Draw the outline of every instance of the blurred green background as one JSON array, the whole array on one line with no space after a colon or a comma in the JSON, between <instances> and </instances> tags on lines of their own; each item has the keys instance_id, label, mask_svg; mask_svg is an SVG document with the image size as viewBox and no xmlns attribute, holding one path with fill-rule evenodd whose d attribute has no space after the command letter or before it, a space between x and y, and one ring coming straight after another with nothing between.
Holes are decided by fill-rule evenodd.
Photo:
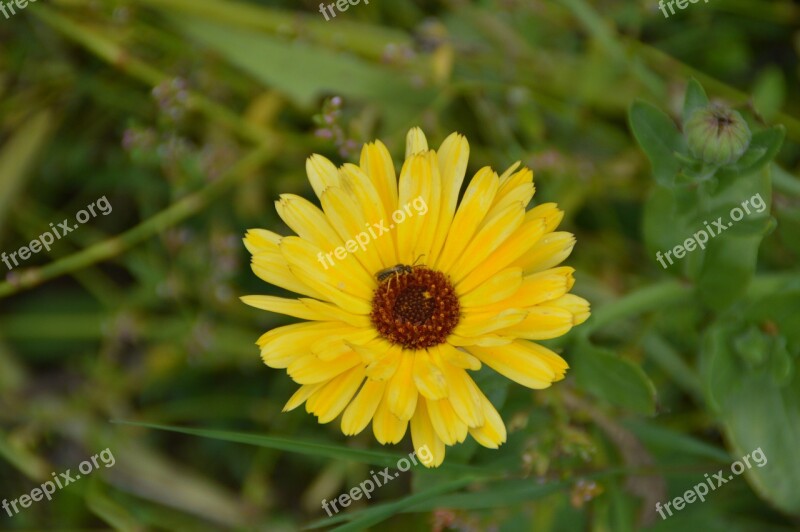
<instances>
[{"instance_id":1,"label":"blurred green background","mask_svg":"<svg viewBox=\"0 0 800 532\"><path fill-rule=\"evenodd\" d=\"M359 3L326 22L316 1L127 0L40 0L0 21L0 251L11 253L104 195L113 207L11 271L0 267L0 498L14 499L107 448L117 460L12 517L0 510L3 529L240 530L296 530L309 525L394 530L797 530L800 525L800 378L795 367L800 349L800 100L800 4L791 1L717 0L696 3L666 19L655 0L458 1L380 0ZM333 519L320 506L410 451L410 443L382 449L369 432L345 440L336 423L321 426L302 410L279 413L295 386L284 373L263 366L254 342L263 331L291 321L241 305L238 295L278 292L252 275L240 237L252 226L288 233L272 207L280 192L314 197L304 175L304 158L317 151L339 164L357 161L361 143L381 137L400 165L406 130L421 125L434 147L452 130L466 135L472 148L468 174L487 164L501 171L518 159L535 171L536 202L555 201L567 212L561 227L576 234L579 243L567 263L577 269L575 292L593 302L594 317L566 338L551 342L574 367L564 382L536 392L497 379L486 369L477 376L509 427L509 441L497 451L478 449L473 442L451 449L441 470L410 472ZM736 180L743 186L733 205L758 191L771 198L770 218L729 247L732 236L719 251L665 272L653 258L659 242L680 242L712 218L700 203L682 214L667 210L650 163L630 131L627 112L636 99L659 106L679 125L687 80L697 78L713 101L722 101L742 112L755 132L780 123L787 135L776 161ZM665 503L759 446L770 461L751 469L665 521L655 513L655 502Z\"/></svg>"}]
</instances>

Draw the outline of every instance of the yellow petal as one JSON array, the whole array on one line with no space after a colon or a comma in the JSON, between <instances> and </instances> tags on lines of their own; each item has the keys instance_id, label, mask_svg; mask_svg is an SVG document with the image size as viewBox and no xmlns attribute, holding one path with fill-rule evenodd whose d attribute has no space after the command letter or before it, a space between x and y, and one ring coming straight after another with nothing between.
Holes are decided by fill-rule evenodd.
<instances>
[{"instance_id":1,"label":"yellow petal","mask_svg":"<svg viewBox=\"0 0 800 532\"><path fill-rule=\"evenodd\" d=\"M565 334L573 327L573 316L569 311L555 307L536 306L527 309L527 314L524 320L510 327L497 331L498 335L513 336L530 340L543 340L555 338Z\"/></svg>"},{"instance_id":2,"label":"yellow petal","mask_svg":"<svg viewBox=\"0 0 800 532\"><path fill-rule=\"evenodd\" d=\"M546 226L545 232L549 233L555 230L562 220L564 216L564 212L559 209L556 203L548 202L550 203L544 203L535 207L526 213L526 221L536 219L541 219L545 222Z\"/></svg>"},{"instance_id":3,"label":"yellow petal","mask_svg":"<svg viewBox=\"0 0 800 532\"><path fill-rule=\"evenodd\" d=\"M446 382L444 376L440 370L433 362L429 354L424 351L419 351L414 354L413 376L416 387L420 394L429 399L442 399L448 396L448 392Z\"/></svg>"},{"instance_id":4,"label":"yellow petal","mask_svg":"<svg viewBox=\"0 0 800 532\"><path fill-rule=\"evenodd\" d=\"M292 379L299 384L315 384L321 382L327 381L358 365L361 366L361 359L355 352L350 351L333 360L324 361L313 355L309 355L298 358L291 363L287 368L287 372Z\"/></svg>"},{"instance_id":5,"label":"yellow petal","mask_svg":"<svg viewBox=\"0 0 800 532\"><path fill-rule=\"evenodd\" d=\"M317 341L341 330L343 325L337 322L312 322L279 327L267 332L258 339L257 343L261 348L261 357L265 364L273 368L286 368L298 358L311 354L311 345Z\"/></svg>"},{"instance_id":6,"label":"yellow petal","mask_svg":"<svg viewBox=\"0 0 800 532\"><path fill-rule=\"evenodd\" d=\"M383 396L386 383L384 382L367 379L356 397L347 407L344 412L342 419L341 426L343 434L350 436L360 433L369 423L372 419Z\"/></svg>"},{"instance_id":7,"label":"yellow petal","mask_svg":"<svg viewBox=\"0 0 800 532\"><path fill-rule=\"evenodd\" d=\"M306 320L327 321L331 318L323 313L316 312L304 304L301 300L284 298L274 296L260 295L249 295L240 297L242 302L250 306L271 312L282 314Z\"/></svg>"},{"instance_id":8,"label":"yellow petal","mask_svg":"<svg viewBox=\"0 0 800 532\"><path fill-rule=\"evenodd\" d=\"M416 455L425 466L430 468L440 466L444 459L445 455L445 444L437 435L432 425L426 406L426 401L420 401L419 405L415 414L411 421L411 431L412 441Z\"/></svg>"},{"instance_id":9,"label":"yellow petal","mask_svg":"<svg viewBox=\"0 0 800 532\"><path fill-rule=\"evenodd\" d=\"M463 294L458 297L461 305L466 308L486 306L509 298L517 292L522 284L522 270L519 268L509 268L498 273L467 294ZM511 305L518 307L520 305Z\"/></svg>"},{"instance_id":10,"label":"yellow petal","mask_svg":"<svg viewBox=\"0 0 800 532\"><path fill-rule=\"evenodd\" d=\"M436 269L448 273L455 263L459 260L486 216L492 203L499 184L498 175L488 167L484 167L473 177L456 212L444 246L436 264Z\"/></svg>"},{"instance_id":11,"label":"yellow petal","mask_svg":"<svg viewBox=\"0 0 800 532\"><path fill-rule=\"evenodd\" d=\"M398 195L398 208L392 214L392 220L390 226L394 224L396 231L396 244L397 256L400 263L411 264L419 257L426 254L428 250L423 248L424 243L420 241L420 232L421 224L431 223L426 217L417 213L412 207L415 200L420 201L426 205L430 199L433 176L430 156L426 154L417 154L406 160L400 173ZM423 256L422 264L429 264L427 257Z\"/></svg>"},{"instance_id":12,"label":"yellow petal","mask_svg":"<svg viewBox=\"0 0 800 532\"><path fill-rule=\"evenodd\" d=\"M260 252L252 256L251 268L256 275L267 283L277 286L296 293L320 299L327 299L318 292L305 284L296 277L291 271L286 261L281 253L277 249L274 251Z\"/></svg>"},{"instance_id":13,"label":"yellow petal","mask_svg":"<svg viewBox=\"0 0 800 532\"><path fill-rule=\"evenodd\" d=\"M466 349L484 363L508 378L524 386L534 389L541 389L549 387L556 378L556 373L550 363L541 357L539 352L531 346L536 345L522 340L518 340L506 346L490 347L471 346Z\"/></svg>"},{"instance_id":14,"label":"yellow petal","mask_svg":"<svg viewBox=\"0 0 800 532\"><path fill-rule=\"evenodd\" d=\"M321 196L325 189L331 186L338 186L339 182L338 172L335 165L326 158L318 154L314 154L306 160L306 169L310 184L318 198Z\"/></svg>"},{"instance_id":15,"label":"yellow petal","mask_svg":"<svg viewBox=\"0 0 800 532\"><path fill-rule=\"evenodd\" d=\"M344 326L341 330L318 340L311 345L311 352L324 361L332 360L345 353L351 351L353 345L362 345L366 344L378 336L378 332L372 327L361 329Z\"/></svg>"},{"instance_id":16,"label":"yellow petal","mask_svg":"<svg viewBox=\"0 0 800 532\"><path fill-rule=\"evenodd\" d=\"M570 312L573 316L573 325L578 325L586 321L590 315L590 305L588 301L578 296L571 294L566 294L559 298L542 304L542 306L550 306L564 309Z\"/></svg>"},{"instance_id":17,"label":"yellow petal","mask_svg":"<svg viewBox=\"0 0 800 532\"><path fill-rule=\"evenodd\" d=\"M382 381L391 379L397 370L402 358L402 352L398 346L392 346L385 355L369 364L366 371L367 375L372 379Z\"/></svg>"},{"instance_id":18,"label":"yellow petal","mask_svg":"<svg viewBox=\"0 0 800 532\"><path fill-rule=\"evenodd\" d=\"M288 412L303 404L308 398L321 388L326 383L317 383L319 384L308 385L304 385L299 388L286 403L281 412Z\"/></svg>"},{"instance_id":19,"label":"yellow petal","mask_svg":"<svg viewBox=\"0 0 800 532\"><path fill-rule=\"evenodd\" d=\"M536 218L531 220L527 220L491 255L491 260L487 260L482 263L459 282L457 288L460 293L467 293L479 286L498 272L503 270L526 253L534 243L538 241L545 232L546 225L543 219Z\"/></svg>"},{"instance_id":20,"label":"yellow petal","mask_svg":"<svg viewBox=\"0 0 800 532\"><path fill-rule=\"evenodd\" d=\"M485 423L479 427L469 429L470 435L481 445L485 447L495 449L505 442L507 438L506 428L500 415L485 395L481 394L481 402L484 414Z\"/></svg>"},{"instance_id":21,"label":"yellow petal","mask_svg":"<svg viewBox=\"0 0 800 532\"><path fill-rule=\"evenodd\" d=\"M384 212L390 213L397 207L397 181L393 162L390 153L384 144L378 141L364 145L361 154L360 167L374 185L383 203Z\"/></svg>"},{"instance_id":22,"label":"yellow petal","mask_svg":"<svg viewBox=\"0 0 800 532\"><path fill-rule=\"evenodd\" d=\"M481 368L481 364L479 360L470 354L449 344L443 344L439 346L439 351L443 361L459 368L468 369L477 371Z\"/></svg>"},{"instance_id":23,"label":"yellow petal","mask_svg":"<svg viewBox=\"0 0 800 532\"><path fill-rule=\"evenodd\" d=\"M392 229L387 234L385 228L388 227L391 211L386 211L380 194L373 183L360 167L350 164L345 164L340 170L342 189L355 198L360 208L364 213L364 227L359 228L359 232L350 237L359 245L359 250L355 253L366 253L368 248L373 248L372 254L378 257L379 269L397 264L396 254ZM368 263L374 265L375 259L368 259Z\"/></svg>"},{"instance_id":24,"label":"yellow petal","mask_svg":"<svg viewBox=\"0 0 800 532\"><path fill-rule=\"evenodd\" d=\"M434 355L434 361L439 367L445 377L449 393L448 398L453 408L460 418L470 427L480 426L483 422L483 414L480 408L479 395L478 389L474 382L464 369L456 367L444 361L437 351L432 351Z\"/></svg>"},{"instance_id":25,"label":"yellow petal","mask_svg":"<svg viewBox=\"0 0 800 532\"><path fill-rule=\"evenodd\" d=\"M310 397L306 403L306 411L318 417L318 423L328 423L337 417L348 404L360 386L364 378L364 369L359 365L342 374L330 381Z\"/></svg>"},{"instance_id":26,"label":"yellow petal","mask_svg":"<svg viewBox=\"0 0 800 532\"><path fill-rule=\"evenodd\" d=\"M513 264L519 266L527 273L537 272L551 268L559 264L569 256L575 244L575 237L571 233L565 232L554 232L545 235L522 257Z\"/></svg>"},{"instance_id":27,"label":"yellow petal","mask_svg":"<svg viewBox=\"0 0 800 532\"><path fill-rule=\"evenodd\" d=\"M369 222L366 218L361 207L353 196L340 187L330 187L321 195L321 203L328 219L344 243L342 247L332 250L336 259L335 265L338 270L343 265L347 265L352 273L357 271L356 264L360 264L369 278L383 267L377 248L370 244Z\"/></svg>"},{"instance_id":28,"label":"yellow petal","mask_svg":"<svg viewBox=\"0 0 800 532\"><path fill-rule=\"evenodd\" d=\"M519 291L513 297L509 299L508 303L513 301L515 307L528 307L559 298L571 289L574 284L574 269L570 267L558 267L525 276Z\"/></svg>"},{"instance_id":29,"label":"yellow petal","mask_svg":"<svg viewBox=\"0 0 800 532\"><path fill-rule=\"evenodd\" d=\"M509 178L514 174L517 169L521 164L521 161L517 161L514 163L500 175L500 182L501 186L508 181Z\"/></svg>"},{"instance_id":30,"label":"yellow petal","mask_svg":"<svg viewBox=\"0 0 800 532\"><path fill-rule=\"evenodd\" d=\"M481 335L472 337L460 336L452 333L448 338L448 343L456 347L463 347L475 345L482 346L493 346L506 345L512 342L515 338L504 337L492 334Z\"/></svg>"},{"instance_id":31,"label":"yellow petal","mask_svg":"<svg viewBox=\"0 0 800 532\"><path fill-rule=\"evenodd\" d=\"M409 352L403 352L397 369L387 385L385 397L390 412L402 420L410 420L415 410L418 398L418 392L413 380L414 354Z\"/></svg>"},{"instance_id":32,"label":"yellow petal","mask_svg":"<svg viewBox=\"0 0 800 532\"><path fill-rule=\"evenodd\" d=\"M505 310L498 314L494 313L484 313L465 311L461 320L453 331L453 334L465 337L470 337L483 336L489 333L496 331L515 325L525 319L526 314L525 310L511 308Z\"/></svg>"},{"instance_id":33,"label":"yellow petal","mask_svg":"<svg viewBox=\"0 0 800 532\"><path fill-rule=\"evenodd\" d=\"M341 285L333 286L320 280L318 276L312 275L302 268L294 266L289 266L289 270L297 279L317 292L321 294L321 298L331 301L348 312L360 315L366 315L370 314L372 308L369 300L349 294L343 291Z\"/></svg>"},{"instance_id":34,"label":"yellow petal","mask_svg":"<svg viewBox=\"0 0 800 532\"><path fill-rule=\"evenodd\" d=\"M331 321L341 320L342 322L357 328L366 328L371 327L371 322L368 316L353 314L335 305L330 303L302 297L299 301L311 311L320 316L324 316L326 320Z\"/></svg>"},{"instance_id":35,"label":"yellow petal","mask_svg":"<svg viewBox=\"0 0 800 532\"><path fill-rule=\"evenodd\" d=\"M530 342L526 342L528 348L538 357L550 366L556 375L556 381L562 380L564 378L566 371L569 367L566 361L559 355L548 348L536 343Z\"/></svg>"},{"instance_id":36,"label":"yellow petal","mask_svg":"<svg viewBox=\"0 0 800 532\"><path fill-rule=\"evenodd\" d=\"M373 417L372 425L374 434L378 442L382 444L392 443L390 444L398 443L404 436L408 426L408 421L399 419L398 417L391 413L388 406L386 394L385 392L379 404Z\"/></svg>"},{"instance_id":37,"label":"yellow petal","mask_svg":"<svg viewBox=\"0 0 800 532\"><path fill-rule=\"evenodd\" d=\"M428 264L436 264L449 232L456 209L458 198L465 176L469 155L469 145L465 137L456 133L451 133L444 141L439 148L437 157L441 182L441 196L436 225L436 233L431 246L428 259Z\"/></svg>"},{"instance_id":38,"label":"yellow petal","mask_svg":"<svg viewBox=\"0 0 800 532\"><path fill-rule=\"evenodd\" d=\"M407 159L417 154L428 150L428 146L426 137L423 131L418 127L414 127L409 130L406 139L406 154L405 158Z\"/></svg>"},{"instance_id":39,"label":"yellow petal","mask_svg":"<svg viewBox=\"0 0 800 532\"><path fill-rule=\"evenodd\" d=\"M317 207L304 198L291 194L282 194L279 201L275 202L277 212L283 221L301 238L313 244L323 250L330 251L343 244L342 240L331 226L324 213Z\"/></svg>"},{"instance_id":40,"label":"yellow petal","mask_svg":"<svg viewBox=\"0 0 800 532\"><path fill-rule=\"evenodd\" d=\"M254 254L266 251L273 251L277 252L278 246L281 236L271 231L263 229L249 229L246 234L243 240L245 246L251 254Z\"/></svg>"},{"instance_id":41,"label":"yellow petal","mask_svg":"<svg viewBox=\"0 0 800 532\"><path fill-rule=\"evenodd\" d=\"M445 445L454 445L457 443L463 442L466 437L468 429L467 425L458 417L449 400L444 399L440 400L425 400L431 422L436 433Z\"/></svg>"},{"instance_id":42,"label":"yellow petal","mask_svg":"<svg viewBox=\"0 0 800 532\"><path fill-rule=\"evenodd\" d=\"M521 204L515 204L509 206L494 217L488 220L467 246L462 256L457 263L453 265L449 271L452 280L457 283L480 264L489 260L497 249L520 227L524 220L524 210Z\"/></svg>"},{"instance_id":43,"label":"yellow petal","mask_svg":"<svg viewBox=\"0 0 800 532\"><path fill-rule=\"evenodd\" d=\"M492 207L488 217L494 216L511 204L521 203L525 209L530 202L535 192L535 188L532 181L533 177L531 170L527 168L523 169L506 177L500 176L500 185Z\"/></svg>"}]
</instances>

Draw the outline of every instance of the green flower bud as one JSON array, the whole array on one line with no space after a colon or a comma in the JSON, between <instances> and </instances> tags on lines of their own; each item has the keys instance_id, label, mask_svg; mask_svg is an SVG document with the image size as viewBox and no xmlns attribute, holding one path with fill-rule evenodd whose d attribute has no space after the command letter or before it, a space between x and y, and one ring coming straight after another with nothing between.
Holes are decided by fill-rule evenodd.
<instances>
[{"instance_id":1,"label":"green flower bud","mask_svg":"<svg viewBox=\"0 0 800 532\"><path fill-rule=\"evenodd\" d=\"M693 112L684 126L684 132L691 154L706 163L720 165L726 165L736 162L748 148L752 136L749 127L740 113L720 105L713 105L697 109Z\"/></svg>"}]
</instances>

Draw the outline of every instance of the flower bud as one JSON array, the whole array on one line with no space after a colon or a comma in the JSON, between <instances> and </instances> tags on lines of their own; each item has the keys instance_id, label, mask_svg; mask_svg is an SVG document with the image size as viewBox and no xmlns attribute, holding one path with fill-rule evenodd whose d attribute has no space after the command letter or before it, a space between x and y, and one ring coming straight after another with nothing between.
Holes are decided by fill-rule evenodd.
<instances>
[{"instance_id":1,"label":"flower bud","mask_svg":"<svg viewBox=\"0 0 800 532\"><path fill-rule=\"evenodd\" d=\"M748 148L752 135L746 122L738 112L719 105L713 105L697 109L693 112L684 126L684 132L691 154L706 163L720 165L727 165L737 161Z\"/></svg>"}]
</instances>

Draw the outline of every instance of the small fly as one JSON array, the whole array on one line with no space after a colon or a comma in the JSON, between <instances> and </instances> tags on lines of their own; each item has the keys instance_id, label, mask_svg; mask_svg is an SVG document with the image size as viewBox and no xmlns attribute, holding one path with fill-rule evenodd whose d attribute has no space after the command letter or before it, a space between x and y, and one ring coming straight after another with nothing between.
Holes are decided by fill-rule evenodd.
<instances>
[{"instance_id":1,"label":"small fly","mask_svg":"<svg viewBox=\"0 0 800 532\"><path fill-rule=\"evenodd\" d=\"M423 255L420 255L414 262L412 265L398 264L388 268L383 269L376 273L375 276L379 283L381 283L390 278L404 274L412 273L416 264Z\"/></svg>"}]
</instances>

